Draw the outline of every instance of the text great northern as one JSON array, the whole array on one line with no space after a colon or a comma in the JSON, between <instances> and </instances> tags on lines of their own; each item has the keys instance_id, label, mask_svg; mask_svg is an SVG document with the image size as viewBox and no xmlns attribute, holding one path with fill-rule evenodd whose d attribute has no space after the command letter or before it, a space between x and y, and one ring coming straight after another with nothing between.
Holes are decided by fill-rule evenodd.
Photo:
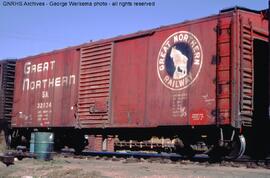
<instances>
[{"instance_id":1,"label":"text great northern","mask_svg":"<svg viewBox=\"0 0 270 178\"><path fill-rule=\"evenodd\" d=\"M32 62L26 62L24 65L23 74L24 72L23 87L23 91L33 90L42 89L47 89L57 87L67 87L75 84L76 80L76 76L74 74L59 76L54 76L55 74L54 69L55 71L56 61L54 60L50 60L52 61L35 64L30 63ZM35 78L43 78L41 79L35 80L37 79ZM48 77L48 76L53 75L52 77ZM44 78L41 77L45 76L44 77Z\"/></svg>"}]
</instances>

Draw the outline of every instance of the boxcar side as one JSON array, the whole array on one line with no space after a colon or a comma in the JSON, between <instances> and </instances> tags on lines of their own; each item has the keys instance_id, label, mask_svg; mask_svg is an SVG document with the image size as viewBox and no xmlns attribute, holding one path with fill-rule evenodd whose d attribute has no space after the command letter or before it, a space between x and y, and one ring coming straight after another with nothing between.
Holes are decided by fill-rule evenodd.
<instances>
[{"instance_id":1,"label":"boxcar side","mask_svg":"<svg viewBox=\"0 0 270 178\"><path fill-rule=\"evenodd\" d=\"M25 127L35 128L58 127L73 127L76 123L76 118L75 116L76 110L78 83L79 61L79 52L73 48L67 48L67 49L54 52L26 58L17 61L16 66L15 84L14 102L12 122L12 127L16 128Z\"/></svg>"}]
</instances>

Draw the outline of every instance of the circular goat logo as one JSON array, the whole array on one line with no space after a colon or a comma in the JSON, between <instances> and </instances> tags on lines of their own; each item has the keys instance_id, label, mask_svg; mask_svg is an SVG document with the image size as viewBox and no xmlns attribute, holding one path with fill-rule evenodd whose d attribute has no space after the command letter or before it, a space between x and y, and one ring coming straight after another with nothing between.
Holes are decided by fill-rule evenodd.
<instances>
[{"instance_id":1,"label":"circular goat logo","mask_svg":"<svg viewBox=\"0 0 270 178\"><path fill-rule=\"evenodd\" d=\"M202 64L203 60L203 54L201 46L199 41L196 36L189 32L185 31L180 31L175 33L168 37L162 45L159 52L157 62L157 67L158 75L162 83L168 88L172 90L181 90L186 88L194 82L198 76L201 69Z\"/></svg>"}]
</instances>

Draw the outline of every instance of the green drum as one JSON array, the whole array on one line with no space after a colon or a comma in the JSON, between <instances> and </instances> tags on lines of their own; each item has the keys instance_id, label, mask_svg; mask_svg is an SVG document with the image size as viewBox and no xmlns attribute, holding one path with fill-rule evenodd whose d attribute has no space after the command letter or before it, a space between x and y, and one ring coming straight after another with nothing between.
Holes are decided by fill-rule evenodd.
<instances>
[{"instance_id":1,"label":"green drum","mask_svg":"<svg viewBox=\"0 0 270 178\"><path fill-rule=\"evenodd\" d=\"M35 132L35 136L34 137L35 141L34 145L34 153L36 154L37 158L37 159L44 160L51 160L53 156L53 150L54 138L54 134L49 132Z\"/></svg>"}]
</instances>

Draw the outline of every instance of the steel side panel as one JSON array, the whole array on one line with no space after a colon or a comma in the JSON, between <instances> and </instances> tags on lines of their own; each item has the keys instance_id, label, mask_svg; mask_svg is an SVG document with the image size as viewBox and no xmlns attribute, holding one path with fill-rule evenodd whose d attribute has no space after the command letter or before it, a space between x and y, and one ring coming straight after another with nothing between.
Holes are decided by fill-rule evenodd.
<instances>
[{"instance_id":1,"label":"steel side panel","mask_svg":"<svg viewBox=\"0 0 270 178\"><path fill-rule=\"evenodd\" d=\"M209 21L205 21L186 26L166 29L157 32L150 36L142 38L138 38L119 42L115 44L113 67L113 85L112 89L113 95L112 105L113 117L113 126L120 126L135 125L145 127L151 127L173 125L210 125L216 123L215 117L216 101L216 85L215 81L216 75L216 66L214 62L216 51L216 34L215 29L217 25L217 18ZM174 91L165 87L160 80L157 71L157 63L159 51L164 41L171 35L179 31L188 31L195 35L201 44L203 52L203 62L200 73L192 85L180 91Z\"/></svg>"},{"instance_id":2,"label":"steel side panel","mask_svg":"<svg viewBox=\"0 0 270 178\"><path fill-rule=\"evenodd\" d=\"M163 31L156 34L151 39L149 48L151 56L149 56L150 62L148 62L155 65L148 65L148 74L149 78L147 88L147 117L146 115L148 125L203 125L215 124L215 115L213 115L216 105L216 96L215 92L216 86L215 80L216 76L216 66L213 62L213 60L216 56L216 34L215 29L217 24L217 20L208 21ZM179 91L173 91L167 88L162 84L157 75L157 69L155 64L157 63L157 55L163 42L172 34L179 31L188 31L195 35L201 44L203 57L201 70L196 80L188 87Z\"/></svg>"},{"instance_id":3,"label":"steel side panel","mask_svg":"<svg viewBox=\"0 0 270 178\"><path fill-rule=\"evenodd\" d=\"M112 125L127 125L144 126L145 108L145 97L147 76L146 72L147 68L148 36L143 38L138 38L133 40L129 40L121 42L115 43L114 50L113 66L112 91Z\"/></svg>"},{"instance_id":4,"label":"steel side panel","mask_svg":"<svg viewBox=\"0 0 270 178\"><path fill-rule=\"evenodd\" d=\"M12 122L12 127L73 127L75 124L75 114L77 100L78 80L79 58L79 51L72 49L68 49L58 52L54 52L43 55L36 56L18 60L16 65L14 103Z\"/></svg>"}]
</instances>

